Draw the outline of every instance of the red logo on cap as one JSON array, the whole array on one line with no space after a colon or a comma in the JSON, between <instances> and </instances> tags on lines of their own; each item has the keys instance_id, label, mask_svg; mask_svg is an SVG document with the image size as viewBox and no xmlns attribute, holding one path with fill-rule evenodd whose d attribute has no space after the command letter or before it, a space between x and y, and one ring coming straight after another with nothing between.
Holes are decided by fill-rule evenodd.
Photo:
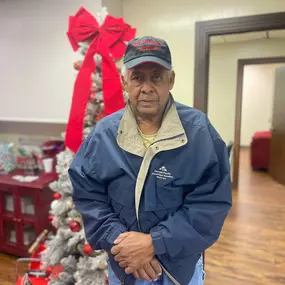
<instances>
[{"instance_id":1,"label":"red logo on cap","mask_svg":"<svg viewBox=\"0 0 285 285\"><path fill-rule=\"evenodd\" d=\"M137 50L144 51L159 50L159 47L155 46L141 46L136 48L139 49Z\"/></svg>"},{"instance_id":2,"label":"red logo on cap","mask_svg":"<svg viewBox=\"0 0 285 285\"><path fill-rule=\"evenodd\" d=\"M133 46L148 45L154 45L163 46L163 43L160 42L153 39L148 39L150 40L143 39L145 40L138 41L133 44Z\"/></svg>"}]
</instances>

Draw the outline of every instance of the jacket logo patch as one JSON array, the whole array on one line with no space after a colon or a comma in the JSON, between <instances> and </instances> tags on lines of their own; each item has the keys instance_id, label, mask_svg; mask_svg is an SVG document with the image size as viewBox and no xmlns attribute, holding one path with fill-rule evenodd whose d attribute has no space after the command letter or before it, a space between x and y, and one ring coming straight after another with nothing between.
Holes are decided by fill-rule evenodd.
<instances>
[{"instance_id":1,"label":"jacket logo patch","mask_svg":"<svg viewBox=\"0 0 285 285\"><path fill-rule=\"evenodd\" d=\"M155 171L151 174L157 177L159 179L167 180L168 179L173 179L173 175L172 177L171 173L169 173L165 166L163 166L157 170L153 170Z\"/></svg>"}]
</instances>

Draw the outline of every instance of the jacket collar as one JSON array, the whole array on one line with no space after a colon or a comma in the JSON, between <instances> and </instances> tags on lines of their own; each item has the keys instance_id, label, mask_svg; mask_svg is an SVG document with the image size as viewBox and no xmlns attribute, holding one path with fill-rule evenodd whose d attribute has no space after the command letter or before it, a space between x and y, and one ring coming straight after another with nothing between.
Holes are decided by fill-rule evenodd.
<instances>
[{"instance_id":1,"label":"jacket collar","mask_svg":"<svg viewBox=\"0 0 285 285\"><path fill-rule=\"evenodd\" d=\"M118 132L117 141L119 146L126 151L139 156L144 157L147 150L144 145L139 133L137 123L133 113L131 107L128 102L122 118L120 124ZM164 116L161 127L158 132L155 140L154 144L158 144L179 137L183 137L182 139L184 143L183 144L187 141L187 138L183 127L177 111L175 102L171 94L165 111ZM173 140L173 145L170 144L170 148L176 148L181 146L181 143L176 140ZM169 142L166 144L169 145Z\"/></svg>"}]
</instances>

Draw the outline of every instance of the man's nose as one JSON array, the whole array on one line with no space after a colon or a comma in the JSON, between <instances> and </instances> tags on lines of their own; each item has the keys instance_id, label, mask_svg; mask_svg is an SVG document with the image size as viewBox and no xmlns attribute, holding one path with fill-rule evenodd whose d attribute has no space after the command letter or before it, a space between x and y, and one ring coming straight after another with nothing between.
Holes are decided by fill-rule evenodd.
<instances>
[{"instance_id":1,"label":"man's nose","mask_svg":"<svg viewBox=\"0 0 285 285\"><path fill-rule=\"evenodd\" d=\"M153 90L153 85L151 81L152 80L147 79L143 81L141 88L141 92L147 94L147 93L151 93Z\"/></svg>"}]
</instances>

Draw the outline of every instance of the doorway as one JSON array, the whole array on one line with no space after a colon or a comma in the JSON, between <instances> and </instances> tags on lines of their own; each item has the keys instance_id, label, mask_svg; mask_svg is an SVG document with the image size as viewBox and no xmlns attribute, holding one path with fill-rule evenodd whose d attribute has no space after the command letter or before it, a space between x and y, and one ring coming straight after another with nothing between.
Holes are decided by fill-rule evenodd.
<instances>
[{"instance_id":1,"label":"doorway","mask_svg":"<svg viewBox=\"0 0 285 285\"><path fill-rule=\"evenodd\" d=\"M269 58L242 59L238 60L237 84L236 93L235 125L234 136L234 141L236 141L235 148L235 158L233 164L233 183L236 187L238 185L240 169L240 157L241 147L249 147L250 143L250 140L254 134L254 127L258 126L255 131L271 131L271 126L273 106L274 96L274 80L276 67L277 68L285 65L285 57L273 57ZM266 91L267 100L263 103L268 105L258 110L264 114L258 118L258 116L250 114L249 118L245 118L246 114L244 114L246 110L245 103L246 98L243 97L247 95L252 96L247 94L246 93L245 84L249 84L249 82L245 82L245 75L252 75L253 67L257 67L255 71L260 71L259 78L262 81L259 87L264 89L260 91L260 97ZM254 119L256 124L249 122L247 126L248 130L242 133L242 127L245 126L247 119ZM273 82L264 82L267 78L264 76L272 77L268 79ZM254 114L257 110L251 109ZM257 80L257 78L251 78L251 80ZM263 90L268 87L270 90ZM251 86L255 83L251 81ZM264 67L263 72L262 71L262 66ZM249 109L247 112L250 113Z\"/></svg>"},{"instance_id":2,"label":"doorway","mask_svg":"<svg viewBox=\"0 0 285 285\"><path fill-rule=\"evenodd\" d=\"M234 34L225 36L215 36L210 38L209 86L208 97L208 115L210 120L227 144L234 142L234 158L231 162L232 181L235 189L238 185L240 161L239 157L241 141L242 97L244 70L245 67L252 68L252 66L257 66L257 70L262 65L268 66L274 64L285 61L285 30L279 30L277 31L269 31L249 33ZM258 77L252 78L255 82L262 81L254 87L256 89L262 85L263 90L259 90L264 93L267 86L265 82L269 83L265 73L261 72ZM256 122L256 129L252 128L251 137L255 131L270 130L267 124L260 124L265 119L260 115L260 122ZM273 74L271 74L271 85L273 90ZM268 96L264 95L265 103ZM269 96L274 94L272 89ZM270 112L267 107L267 114ZM256 112L260 109L255 108ZM252 120L256 117L251 116Z\"/></svg>"},{"instance_id":3,"label":"doorway","mask_svg":"<svg viewBox=\"0 0 285 285\"><path fill-rule=\"evenodd\" d=\"M213 36L221 36L233 34L239 34L253 32L267 31L276 30L274 31L285 29L285 12L278 13L241 17L225 19L200 22L196 23L195 57L195 68L194 91L194 107L207 114L208 114L208 103L209 73L210 51L210 38ZM234 165L238 166L239 158L240 134L234 141L234 156L233 154ZM238 176L233 176L233 187L237 189L238 183ZM237 121L236 119L234 129L240 129L241 117ZM236 111L241 106L240 102L236 102ZM238 68L242 68L240 64Z\"/></svg>"}]
</instances>

